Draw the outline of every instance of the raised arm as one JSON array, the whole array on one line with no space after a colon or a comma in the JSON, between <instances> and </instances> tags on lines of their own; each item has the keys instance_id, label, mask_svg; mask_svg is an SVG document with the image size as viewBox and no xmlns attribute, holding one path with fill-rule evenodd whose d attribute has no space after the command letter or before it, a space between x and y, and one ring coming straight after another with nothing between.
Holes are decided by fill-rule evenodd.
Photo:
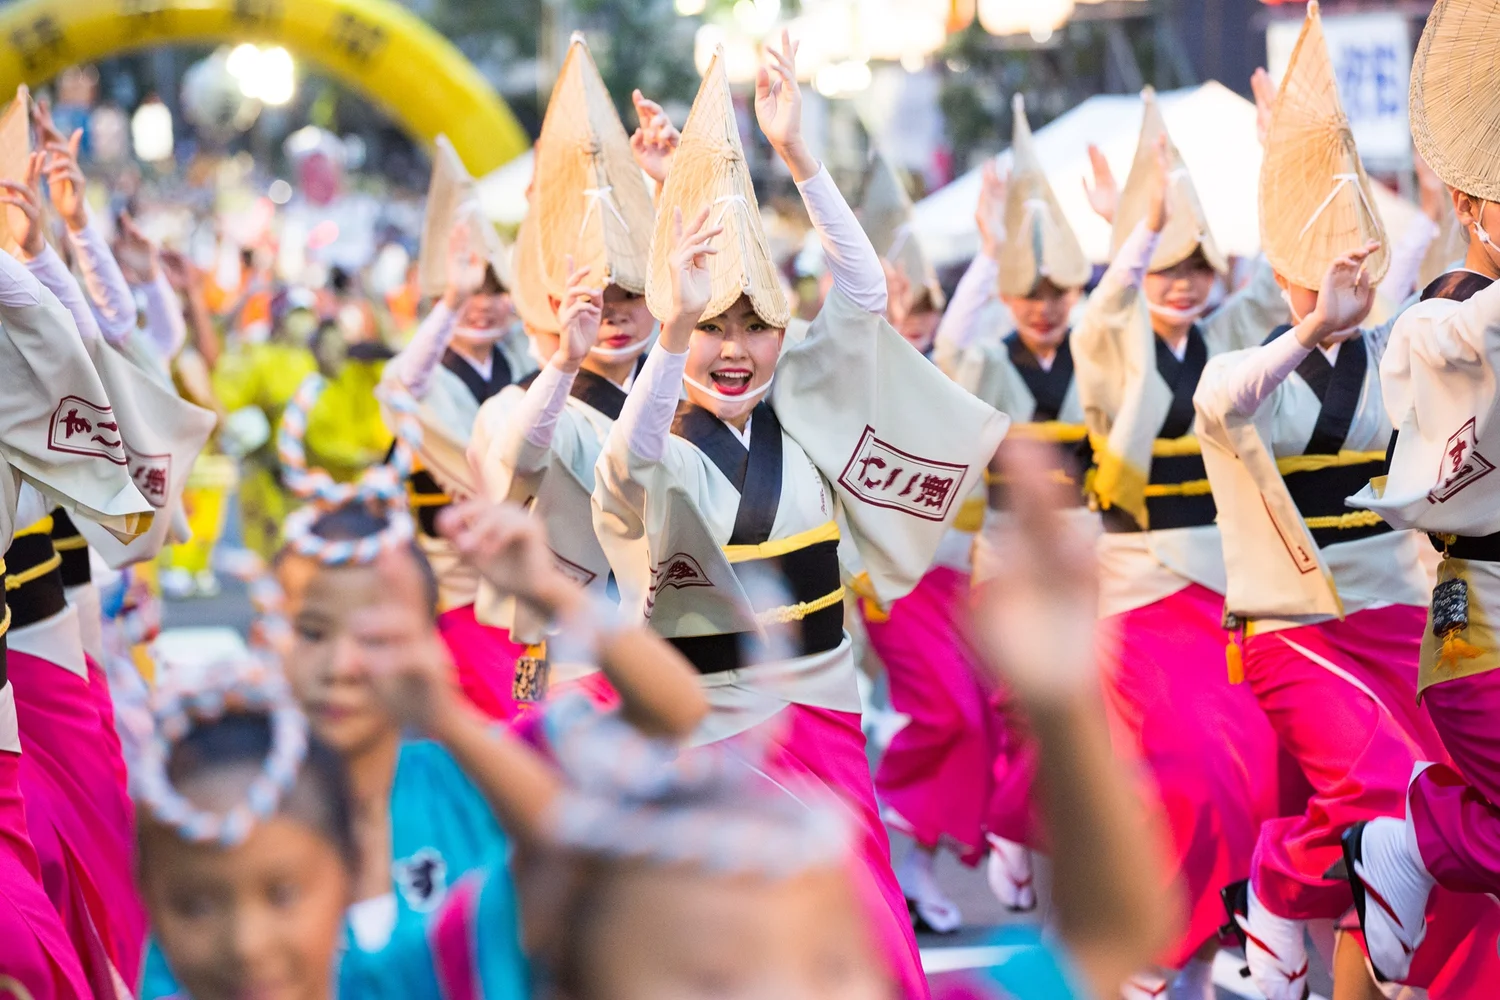
<instances>
[{"instance_id":1,"label":"raised arm","mask_svg":"<svg viewBox=\"0 0 1500 1000\"><path fill-rule=\"evenodd\" d=\"M460 223L454 227L449 240L448 286L441 298L422 321L412 339L389 363L388 369L417 400L424 398L430 387L431 378L448 346L461 308L483 283L486 261L472 248L466 224Z\"/></svg>"},{"instance_id":2,"label":"raised arm","mask_svg":"<svg viewBox=\"0 0 1500 1000\"><path fill-rule=\"evenodd\" d=\"M500 427L488 455L470 457L502 462L519 474L529 474L542 470L550 451L555 431L581 364L597 341L602 312L603 289L588 286L589 268L573 269L570 256L567 261L570 275L559 317L562 328L560 346L527 389L520 405Z\"/></svg>"},{"instance_id":3,"label":"raised arm","mask_svg":"<svg viewBox=\"0 0 1500 1000\"><path fill-rule=\"evenodd\" d=\"M0 183L4 188L3 202L14 210L10 212L10 226L19 246L26 271L56 296L72 316L80 336L85 343L101 337L101 331L78 283L54 249L46 243L43 234L41 199L38 182L44 160L42 154L32 154L24 182L5 181ZM16 264L15 260L6 255L10 264Z\"/></svg>"},{"instance_id":4,"label":"raised arm","mask_svg":"<svg viewBox=\"0 0 1500 1000\"><path fill-rule=\"evenodd\" d=\"M757 72L755 110L762 131L791 172L819 237L835 286L861 309L884 316L888 296L884 271L873 247L854 214L823 167L811 153L801 133L802 98L796 75L795 60L798 44L791 41L789 32L783 31L781 51L767 46L767 63Z\"/></svg>"}]
</instances>

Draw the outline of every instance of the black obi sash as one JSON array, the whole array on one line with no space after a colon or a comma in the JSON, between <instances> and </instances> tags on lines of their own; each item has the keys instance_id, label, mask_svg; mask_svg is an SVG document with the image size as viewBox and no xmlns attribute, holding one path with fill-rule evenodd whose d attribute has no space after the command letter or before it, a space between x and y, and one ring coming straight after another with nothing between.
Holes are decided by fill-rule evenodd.
<instances>
[{"instance_id":1,"label":"black obi sash","mask_svg":"<svg viewBox=\"0 0 1500 1000\"><path fill-rule=\"evenodd\" d=\"M13 540L4 557L6 601L10 612L10 628L19 628L40 622L64 610L66 601L60 561L49 534L38 533L19 536Z\"/></svg>"},{"instance_id":2,"label":"black obi sash","mask_svg":"<svg viewBox=\"0 0 1500 1000\"><path fill-rule=\"evenodd\" d=\"M52 510L53 527L51 536L54 548L61 558L61 571L64 587L85 586L91 582L91 571L88 545L66 511L60 506Z\"/></svg>"},{"instance_id":3,"label":"black obi sash","mask_svg":"<svg viewBox=\"0 0 1500 1000\"><path fill-rule=\"evenodd\" d=\"M476 402L481 404L512 383L514 378L510 367L498 345L491 345L491 373L488 379L481 375L470 361L450 348L446 349L441 362L444 367L458 377L470 391Z\"/></svg>"},{"instance_id":4,"label":"black obi sash","mask_svg":"<svg viewBox=\"0 0 1500 1000\"><path fill-rule=\"evenodd\" d=\"M1336 455L1342 450L1355 418L1368 373L1369 357L1362 337L1345 341L1332 365L1322 351L1315 348L1295 369L1317 396L1321 408L1304 455ZM1345 500L1365 487L1371 479L1387 474L1389 458L1313 470L1287 472L1282 475L1290 494L1319 548L1388 533L1393 529L1383 521L1346 527L1317 527L1315 519L1341 517L1351 513ZM1291 329L1287 324L1274 330L1264 343L1270 343Z\"/></svg>"},{"instance_id":5,"label":"black obi sash","mask_svg":"<svg viewBox=\"0 0 1500 1000\"><path fill-rule=\"evenodd\" d=\"M689 402L680 403L671 431L701 450L740 493L741 499L730 541L730 546L757 546L769 542L779 504L783 474L782 430L774 411L767 402L758 403L751 416L751 444L747 450L735 433L712 413ZM815 604L838 592L841 587L836 539L821 539L789 551L734 562L735 572L745 579L758 572L769 572L780 584L786 607ZM668 640L703 674L718 673L764 662L774 655L753 631L672 639ZM827 606L788 621L797 657L835 649L843 640L843 601L835 600ZM774 611L775 606L753 608L758 613Z\"/></svg>"},{"instance_id":6,"label":"black obi sash","mask_svg":"<svg viewBox=\"0 0 1500 1000\"><path fill-rule=\"evenodd\" d=\"M1177 439L1189 434L1193 427L1195 413L1192 400L1208 359L1207 346L1196 323L1189 331L1183 359L1179 361L1163 340L1154 337L1157 370L1172 391L1172 401L1157 435L1158 439ZM1205 526L1215 523L1216 510L1211 493L1203 489L1199 492L1146 497L1146 506L1150 530ZM1152 456L1148 485L1169 487L1192 483L1206 483L1207 477L1201 454ZM1104 529L1111 533L1129 533L1141 531L1141 527L1129 513L1116 506L1101 512Z\"/></svg>"}]
</instances>

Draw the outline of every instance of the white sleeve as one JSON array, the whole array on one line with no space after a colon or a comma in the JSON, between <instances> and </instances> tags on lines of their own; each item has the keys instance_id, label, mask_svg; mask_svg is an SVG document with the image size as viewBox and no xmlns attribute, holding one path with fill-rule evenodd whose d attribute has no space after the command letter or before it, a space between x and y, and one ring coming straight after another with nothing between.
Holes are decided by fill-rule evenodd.
<instances>
[{"instance_id":1,"label":"white sleeve","mask_svg":"<svg viewBox=\"0 0 1500 1000\"><path fill-rule=\"evenodd\" d=\"M1160 234L1149 229L1143 220L1135 228L1121 245L1095 290L1095 294L1105 294L1116 293L1125 289L1139 287L1142 283L1158 241Z\"/></svg>"},{"instance_id":2,"label":"white sleeve","mask_svg":"<svg viewBox=\"0 0 1500 1000\"><path fill-rule=\"evenodd\" d=\"M567 373L548 363L542 368L509 418L500 429L496 442L501 450L497 452L492 448L489 454L498 456L500 461L508 463L516 474L527 475L540 471L544 467L558 423L576 378L576 373Z\"/></svg>"},{"instance_id":3,"label":"white sleeve","mask_svg":"<svg viewBox=\"0 0 1500 1000\"><path fill-rule=\"evenodd\" d=\"M1237 362L1224 373L1220 388L1226 398L1227 412L1245 417L1252 417L1264 401L1312 351L1300 343L1292 329L1267 344L1240 352Z\"/></svg>"},{"instance_id":4,"label":"white sleeve","mask_svg":"<svg viewBox=\"0 0 1500 1000\"><path fill-rule=\"evenodd\" d=\"M69 238L77 258L85 289L96 315L101 332L109 343L118 346L137 328L138 316L133 293L94 218L90 215L87 224L79 233L69 232Z\"/></svg>"},{"instance_id":5,"label":"white sleeve","mask_svg":"<svg viewBox=\"0 0 1500 1000\"><path fill-rule=\"evenodd\" d=\"M973 260L960 280L936 331L935 341L938 351L957 355L968 349L979 332L978 319L984 309L997 295L999 264L981 251Z\"/></svg>"},{"instance_id":6,"label":"white sleeve","mask_svg":"<svg viewBox=\"0 0 1500 1000\"><path fill-rule=\"evenodd\" d=\"M883 315L887 308L888 295L885 274L879 258L859 222L824 167L815 176L797 185L813 226L817 230L833 283L857 306L869 312Z\"/></svg>"},{"instance_id":7,"label":"white sleeve","mask_svg":"<svg viewBox=\"0 0 1500 1000\"><path fill-rule=\"evenodd\" d=\"M429 388L432 375L448 346L458 316L440 300L423 320L411 340L389 364L390 368L413 396L419 400L424 398Z\"/></svg>"},{"instance_id":8,"label":"white sleeve","mask_svg":"<svg viewBox=\"0 0 1500 1000\"><path fill-rule=\"evenodd\" d=\"M659 343L652 348L627 397L613 433L622 434L631 453L646 462L661 463L665 457L672 424L681 395L687 356L687 351L680 354L670 353Z\"/></svg>"},{"instance_id":9,"label":"white sleeve","mask_svg":"<svg viewBox=\"0 0 1500 1000\"><path fill-rule=\"evenodd\" d=\"M1402 303L1415 290L1422 263L1430 246L1440 233L1439 226L1424 214L1419 213L1415 221L1391 248L1388 272L1378 288L1378 293L1389 303Z\"/></svg>"},{"instance_id":10,"label":"white sleeve","mask_svg":"<svg viewBox=\"0 0 1500 1000\"><path fill-rule=\"evenodd\" d=\"M145 333L162 358L169 361L175 357L187 339L186 323L181 302L164 273L159 268L156 278L142 288L145 305Z\"/></svg>"},{"instance_id":11,"label":"white sleeve","mask_svg":"<svg viewBox=\"0 0 1500 1000\"><path fill-rule=\"evenodd\" d=\"M37 256L26 263L25 268L45 287L53 293L73 317L81 338L86 343L101 336L101 330L80 286L65 264L50 244Z\"/></svg>"},{"instance_id":12,"label":"white sleeve","mask_svg":"<svg viewBox=\"0 0 1500 1000\"><path fill-rule=\"evenodd\" d=\"M1500 281L1496 281L1463 301L1441 318L1435 319L1414 309L1403 315L1411 321L1401 324L1409 341L1411 355L1429 367L1440 370L1452 366L1469 366L1486 365L1493 352L1500 347Z\"/></svg>"},{"instance_id":13,"label":"white sleeve","mask_svg":"<svg viewBox=\"0 0 1500 1000\"><path fill-rule=\"evenodd\" d=\"M42 300L42 286L36 277L32 275L24 264L8 253L0 252L0 308L24 308L37 306Z\"/></svg>"}]
</instances>

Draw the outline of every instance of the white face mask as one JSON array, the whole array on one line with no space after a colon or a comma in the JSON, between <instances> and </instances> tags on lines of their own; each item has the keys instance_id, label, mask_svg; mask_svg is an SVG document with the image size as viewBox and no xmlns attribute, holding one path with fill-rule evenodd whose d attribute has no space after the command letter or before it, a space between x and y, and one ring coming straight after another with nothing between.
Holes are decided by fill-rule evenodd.
<instances>
[{"instance_id":1,"label":"white face mask","mask_svg":"<svg viewBox=\"0 0 1500 1000\"><path fill-rule=\"evenodd\" d=\"M453 330L453 339L475 345L492 344L504 337L507 332L507 327L495 327L477 328L460 325L456 325Z\"/></svg>"},{"instance_id":2,"label":"white face mask","mask_svg":"<svg viewBox=\"0 0 1500 1000\"><path fill-rule=\"evenodd\" d=\"M646 337L639 341L621 348L611 348L600 346L595 346L590 349L589 355L600 361L611 362L630 360L642 354L650 344L650 338Z\"/></svg>"},{"instance_id":3,"label":"white face mask","mask_svg":"<svg viewBox=\"0 0 1500 1000\"><path fill-rule=\"evenodd\" d=\"M1473 226L1475 236L1486 249L1487 255L1495 262L1495 252L1500 249L1496 247L1490 236L1483 226L1483 214L1489 203L1488 201L1481 201L1478 216Z\"/></svg>"},{"instance_id":4,"label":"white face mask","mask_svg":"<svg viewBox=\"0 0 1500 1000\"><path fill-rule=\"evenodd\" d=\"M699 392L708 397L710 402L704 406L722 420L730 421L751 411L762 396L769 391L774 381L774 374L763 385L750 389L746 393L736 396L728 395L710 385L706 385L684 374L684 381Z\"/></svg>"},{"instance_id":5,"label":"white face mask","mask_svg":"<svg viewBox=\"0 0 1500 1000\"><path fill-rule=\"evenodd\" d=\"M1181 323L1191 322L1202 316L1208 309L1209 304L1205 303L1191 309L1178 309L1161 304L1152 303L1148 301L1148 309L1151 314L1172 322Z\"/></svg>"}]
</instances>

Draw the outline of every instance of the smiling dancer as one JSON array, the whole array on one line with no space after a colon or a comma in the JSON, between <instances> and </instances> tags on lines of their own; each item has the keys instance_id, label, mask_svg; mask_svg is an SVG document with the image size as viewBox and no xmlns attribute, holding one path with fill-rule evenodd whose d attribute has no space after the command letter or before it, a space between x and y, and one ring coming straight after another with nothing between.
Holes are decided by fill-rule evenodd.
<instances>
[{"instance_id":1,"label":"smiling dancer","mask_svg":"<svg viewBox=\"0 0 1500 1000\"><path fill-rule=\"evenodd\" d=\"M844 795L862 824L862 858L885 899L880 929L907 996L927 996L905 904L890 867L888 840L878 817L859 721L859 700L842 612L835 505L842 511L879 598L888 603L910 591L926 570L944 532L1002 437L1006 419L964 393L926 362L885 322L885 279L872 246L801 136L801 96L795 77L795 47L786 36L757 77L756 112L762 129L792 173L822 240L835 285L803 340L782 347L790 312L772 267L741 145L721 53L709 67L662 193L647 298L663 329L612 430L596 471L595 524L619 583L623 609L646 618L688 656L701 675L712 712L696 738L707 743L751 732L779 740L772 773L811 775ZM764 627L790 624L795 649L778 656L761 645Z\"/></svg>"},{"instance_id":2,"label":"smiling dancer","mask_svg":"<svg viewBox=\"0 0 1500 1000\"><path fill-rule=\"evenodd\" d=\"M644 298L655 210L628 137L581 34L575 34L543 123L531 209L516 254L530 257L522 267L541 289L529 288L525 295L557 302L557 334L531 329L538 354L548 359L539 373L499 393L480 408L468 454L477 479L490 499L528 504L546 526L550 545L565 571L601 597L609 590L609 564L593 532L591 498L595 465L656 328ZM541 626L513 604L498 608L482 584L476 610L482 622L507 627L513 641L530 646L526 664L530 671L556 672L554 682L578 680L577 665L548 664ZM587 682L599 696L608 696L595 675ZM545 683L526 693L538 698ZM656 126L650 119L642 121L642 131Z\"/></svg>"},{"instance_id":3,"label":"smiling dancer","mask_svg":"<svg viewBox=\"0 0 1500 1000\"><path fill-rule=\"evenodd\" d=\"M1115 217L1116 255L1069 340L1096 463L1086 480L1090 501L1102 511L1105 533L1100 540L1105 687L1119 749L1143 761L1169 838L1170 869L1190 907L1186 932L1160 959L1166 970L1179 969L1169 995L1184 1000L1212 997L1211 962L1223 917L1219 890L1247 875L1259 822L1277 814L1275 738L1249 691L1226 680L1222 626L1223 560L1214 507L1193 430L1192 396L1209 355L1257 344L1287 313L1269 268L1261 266L1251 284L1210 314L1208 298L1226 263L1210 232L1190 177L1167 132L1153 93L1146 91L1140 141ZM1165 973L1143 974L1126 995L1152 996L1167 986Z\"/></svg>"}]
</instances>

